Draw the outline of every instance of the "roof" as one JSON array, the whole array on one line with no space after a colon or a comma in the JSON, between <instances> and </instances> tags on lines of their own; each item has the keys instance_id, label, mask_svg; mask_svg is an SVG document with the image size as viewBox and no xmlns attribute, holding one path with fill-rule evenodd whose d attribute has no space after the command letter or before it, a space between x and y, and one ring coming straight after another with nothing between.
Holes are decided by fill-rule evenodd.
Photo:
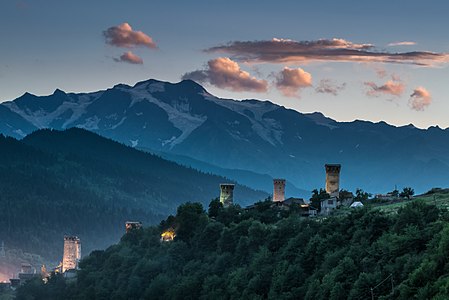
<instances>
[{"instance_id":1,"label":"roof","mask_svg":"<svg viewBox=\"0 0 449 300\"><path fill-rule=\"evenodd\" d=\"M297 204L302 205L306 204L304 200L305 199L299 198L289 197L291 198L285 199L282 203L282 204L287 205Z\"/></svg>"},{"instance_id":2,"label":"roof","mask_svg":"<svg viewBox=\"0 0 449 300\"><path fill-rule=\"evenodd\" d=\"M341 167L341 164L325 164L326 167Z\"/></svg>"},{"instance_id":3,"label":"roof","mask_svg":"<svg viewBox=\"0 0 449 300\"><path fill-rule=\"evenodd\" d=\"M362 202L357 201L353 203L349 206L352 208L362 207L364 206Z\"/></svg>"},{"instance_id":4,"label":"roof","mask_svg":"<svg viewBox=\"0 0 449 300\"><path fill-rule=\"evenodd\" d=\"M333 200L337 201L339 199L335 196L333 196L329 198L321 199L320 202L321 202L329 200Z\"/></svg>"}]
</instances>

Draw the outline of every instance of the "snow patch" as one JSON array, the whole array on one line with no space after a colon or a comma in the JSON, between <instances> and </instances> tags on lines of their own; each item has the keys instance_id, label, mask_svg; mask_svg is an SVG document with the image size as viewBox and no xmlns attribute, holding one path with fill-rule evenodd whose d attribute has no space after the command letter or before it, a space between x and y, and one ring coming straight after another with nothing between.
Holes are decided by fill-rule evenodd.
<instances>
[{"instance_id":1,"label":"snow patch","mask_svg":"<svg viewBox=\"0 0 449 300\"><path fill-rule=\"evenodd\" d=\"M161 145L164 146L167 144L169 144L173 142L175 139L176 141L176 136L173 136L169 139L165 140L161 142Z\"/></svg>"},{"instance_id":2,"label":"snow patch","mask_svg":"<svg viewBox=\"0 0 449 300\"><path fill-rule=\"evenodd\" d=\"M100 121L100 120L97 115L86 119L84 124L81 124L76 127L79 127L88 130L97 130L99 129L98 125Z\"/></svg>"},{"instance_id":3,"label":"snow patch","mask_svg":"<svg viewBox=\"0 0 449 300\"><path fill-rule=\"evenodd\" d=\"M137 139L135 140L130 140L131 146L132 147L136 147L138 144L139 140Z\"/></svg>"},{"instance_id":4,"label":"snow patch","mask_svg":"<svg viewBox=\"0 0 449 300\"><path fill-rule=\"evenodd\" d=\"M227 131L231 137L235 140L241 141L250 142L249 140L241 136L241 135L240 131L233 132L229 131Z\"/></svg>"},{"instance_id":5,"label":"snow patch","mask_svg":"<svg viewBox=\"0 0 449 300\"><path fill-rule=\"evenodd\" d=\"M114 114L109 115L105 117L106 119L111 120L109 119L117 120L118 116L115 112Z\"/></svg>"},{"instance_id":6,"label":"snow patch","mask_svg":"<svg viewBox=\"0 0 449 300\"><path fill-rule=\"evenodd\" d=\"M92 94L76 95L77 99L74 99L74 95L69 95L71 101L66 101L61 104L57 109L49 113L43 110L39 110L33 112L29 110L23 110L18 107L14 101L3 103L6 106L12 111L18 114L23 118L38 128L48 128L51 123L56 119L60 118L65 113L70 110L72 111L70 118L66 120L62 126L65 129L70 124L77 120L80 116L86 112L86 107L90 104L96 99L101 96L103 92L97 92Z\"/></svg>"},{"instance_id":7,"label":"snow patch","mask_svg":"<svg viewBox=\"0 0 449 300\"><path fill-rule=\"evenodd\" d=\"M163 92L165 91L165 87L163 82L158 82L156 83L152 83L148 85L147 84L146 90L151 93L156 92Z\"/></svg>"},{"instance_id":8,"label":"snow patch","mask_svg":"<svg viewBox=\"0 0 449 300\"><path fill-rule=\"evenodd\" d=\"M129 105L131 106L138 102L145 101L155 104L161 108L167 113L169 121L178 129L182 132L177 138L168 140L166 144L170 146L170 149L185 140L194 130L200 126L207 120L207 116L193 115L190 112L190 107L187 99L181 99L183 103L175 102L171 105L159 100L148 93L146 87L139 86L131 90L132 103Z\"/></svg>"},{"instance_id":9,"label":"snow patch","mask_svg":"<svg viewBox=\"0 0 449 300\"><path fill-rule=\"evenodd\" d=\"M26 135L21 129L17 129L13 131L13 132L22 137L25 137Z\"/></svg>"},{"instance_id":10,"label":"snow patch","mask_svg":"<svg viewBox=\"0 0 449 300\"><path fill-rule=\"evenodd\" d=\"M273 111L279 107L269 102L255 101L242 101L221 99L204 92L202 94L205 99L227 108L244 116L251 122L253 130L263 139L274 146L282 143L282 136L283 132L280 123L273 119L263 118L264 114ZM248 110L254 114L253 118L244 113Z\"/></svg>"},{"instance_id":11,"label":"snow patch","mask_svg":"<svg viewBox=\"0 0 449 300\"><path fill-rule=\"evenodd\" d=\"M172 103L172 107L173 107L180 112L185 113L189 113L190 115L190 105L189 100L185 97L180 97L178 101L173 101Z\"/></svg>"},{"instance_id":12,"label":"snow patch","mask_svg":"<svg viewBox=\"0 0 449 300\"><path fill-rule=\"evenodd\" d=\"M110 127L109 129L115 129L121 125L123 124L123 123L127 118L126 116L124 117L116 124Z\"/></svg>"}]
</instances>

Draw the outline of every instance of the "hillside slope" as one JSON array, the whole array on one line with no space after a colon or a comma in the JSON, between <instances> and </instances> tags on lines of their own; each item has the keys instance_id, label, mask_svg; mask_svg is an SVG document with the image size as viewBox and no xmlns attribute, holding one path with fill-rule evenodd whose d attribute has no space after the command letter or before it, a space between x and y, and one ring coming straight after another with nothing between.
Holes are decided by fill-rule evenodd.
<instances>
[{"instance_id":1,"label":"hillside slope","mask_svg":"<svg viewBox=\"0 0 449 300\"><path fill-rule=\"evenodd\" d=\"M228 181L224 178L199 172L162 159L156 156L136 150L82 129L73 128L63 132L47 130L37 131L20 141L10 138L0 137L0 240L4 240L9 247L22 249L27 252L36 253L53 260L60 258L62 254L62 239L64 234L76 234L82 238L84 253L89 253L92 249L103 248L118 240L124 230L124 221L129 220L139 220L147 224L154 224L169 214L174 212L177 206L187 201L199 201L205 204L219 195L219 183ZM238 184L235 191L235 201L243 205L268 197L266 193L254 191Z\"/></svg>"},{"instance_id":2,"label":"hillside slope","mask_svg":"<svg viewBox=\"0 0 449 300\"><path fill-rule=\"evenodd\" d=\"M48 298L85 299L328 299L336 300L343 299L448 299L449 263L446 255L449 250L449 229L447 212L441 211L434 206L417 202L399 209L398 214L386 214L376 210L354 209L349 215L318 220L301 218L293 212L280 212L263 203L259 203L256 210L242 211L235 208L223 209L211 209L207 215L197 203L179 206L175 219L169 219L158 227L151 227L135 231L123 236L120 243L105 250L94 252L82 262L77 281L67 282L56 276L46 285L40 280L26 285L18 291L18 300L27 299L28 295L42 295ZM177 236L173 242L160 242L160 233L168 227L177 228Z\"/></svg>"}]
</instances>

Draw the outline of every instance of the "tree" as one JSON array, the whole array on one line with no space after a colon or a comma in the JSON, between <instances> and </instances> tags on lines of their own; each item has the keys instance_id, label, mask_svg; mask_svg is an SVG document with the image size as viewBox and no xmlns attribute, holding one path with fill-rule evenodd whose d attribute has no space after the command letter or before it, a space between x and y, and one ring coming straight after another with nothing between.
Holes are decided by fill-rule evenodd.
<instances>
[{"instance_id":1,"label":"tree","mask_svg":"<svg viewBox=\"0 0 449 300\"><path fill-rule=\"evenodd\" d=\"M330 196L324 189L320 189L319 191L316 189L315 188L312 192L312 196L310 199L311 206L315 208L319 211L320 211L321 207L321 202L322 200L330 198Z\"/></svg>"},{"instance_id":2,"label":"tree","mask_svg":"<svg viewBox=\"0 0 449 300\"><path fill-rule=\"evenodd\" d=\"M403 198L411 199L411 198L414 194L414 189L413 189L410 187L404 187L402 192L400 193L400 197Z\"/></svg>"},{"instance_id":3,"label":"tree","mask_svg":"<svg viewBox=\"0 0 449 300\"><path fill-rule=\"evenodd\" d=\"M211 201L209 205L208 214L210 218L216 218L223 207L223 205L220 201L218 197Z\"/></svg>"},{"instance_id":4,"label":"tree","mask_svg":"<svg viewBox=\"0 0 449 300\"><path fill-rule=\"evenodd\" d=\"M205 226L207 222L207 217L203 209L203 206L199 203L192 203L188 202L178 207L176 217L177 228L176 231L177 238L187 242L195 235L197 229L201 228Z\"/></svg>"},{"instance_id":5,"label":"tree","mask_svg":"<svg viewBox=\"0 0 449 300\"><path fill-rule=\"evenodd\" d=\"M396 189L394 189L391 193L390 191L391 196L395 197L396 198L400 197L399 196L399 191Z\"/></svg>"},{"instance_id":6,"label":"tree","mask_svg":"<svg viewBox=\"0 0 449 300\"><path fill-rule=\"evenodd\" d=\"M353 199L356 201L363 202L367 200L368 200L368 198L372 196L372 195L366 192L359 188L357 188L356 191L356 197Z\"/></svg>"},{"instance_id":7,"label":"tree","mask_svg":"<svg viewBox=\"0 0 449 300\"><path fill-rule=\"evenodd\" d=\"M352 196L354 195L350 192L346 190L342 189L343 190L340 190L339 194L339 198L342 199L346 199L354 197Z\"/></svg>"}]
</instances>

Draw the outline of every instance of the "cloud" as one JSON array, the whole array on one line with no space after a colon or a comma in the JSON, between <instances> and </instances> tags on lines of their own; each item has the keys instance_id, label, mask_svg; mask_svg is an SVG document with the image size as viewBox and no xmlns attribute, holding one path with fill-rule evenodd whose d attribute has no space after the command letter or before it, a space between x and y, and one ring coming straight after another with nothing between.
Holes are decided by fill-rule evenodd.
<instances>
[{"instance_id":1,"label":"cloud","mask_svg":"<svg viewBox=\"0 0 449 300\"><path fill-rule=\"evenodd\" d=\"M383 94L388 95L399 97L402 95L405 89L405 84L399 81L389 80L384 84L380 86L373 82L364 82L365 86L369 87L369 90L365 93L369 96L378 97Z\"/></svg>"},{"instance_id":2,"label":"cloud","mask_svg":"<svg viewBox=\"0 0 449 300\"><path fill-rule=\"evenodd\" d=\"M140 46L151 48L155 48L157 47L155 43L150 36L140 31L133 31L132 27L127 23L123 23L119 25L111 27L104 31L103 32L107 44L118 47L127 48L131 48L135 47Z\"/></svg>"},{"instance_id":3,"label":"cloud","mask_svg":"<svg viewBox=\"0 0 449 300\"><path fill-rule=\"evenodd\" d=\"M136 55L130 51L128 51L121 55L120 58L114 58L114 61L119 62L124 62L132 64L143 64L143 62L142 58Z\"/></svg>"},{"instance_id":4,"label":"cloud","mask_svg":"<svg viewBox=\"0 0 449 300\"><path fill-rule=\"evenodd\" d=\"M341 90L342 91L346 86L346 83L344 83L340 85L338 85L334 83L329 79L321 79L319 83L315 90L318 93L324 93L333 94L331 95L337 96Z\"/></svg>"},{"instance_id":5,"label":"cloud","mask_svg":"<svg viewBox=\"0 0 449 300\"><path fill-rule=\"evenodd\" d=\"M216 52L229 54L234 60L252 63L295 63L295 64L319 61L332 62L368 62L399 63L426 66L434 66L440 64L449 62L449 54L420 51L391 53L383 51L376 51L374 45L353 43L342 39L324 39L308 41L297 41L282 39L271 39L273 40L251 41L237 41L231 42L225 45L213 47L205 50L205 52Z\"/></svg>"},{"instance_id":6,"label":"cloud","mask_svg":"<svg viewBox=\"0 0 449 300\"><path fill-rule=\"evenodd\" d=\"M247 72L240 69L238 63L226 57L221 57L209 61L206 69L202 70L198 70L184 74L181 79L190 79L198 82L207 83L223 89L228 89L239 92L243 91L260 92L266 92L268 89L268 82L265 80L260 80L252 76Z\"/></svg>"},{"instance_id":7,"label":"cloud","mask_svg":"<svg viewBox=\"0 0 449 300\"><path fill-rule=\"evenodd\" d=\"M416 42L406 41L403 41L399 42L393 42L388 44L387 46L411 46L416 45Z\"/></svg>"},{"instance_id":8,"label":"cloud","mask_svg":"<svg viewBox=\"0 0 449 300\"><path fill-rule=\"evenodd\" d=\"M293 69L285 67L280 73L276 75L276 79L275 84L278 90L280 90L282 94L288 97L299 97L299 91L300 89L312 86L312 78L311 74L307 72L300 68Z\"/></svg>"},{"instance_id":9,"label":"cloud","mask_svg":"<svg viewBox=\"0 0 449 300\"><path fill-rule=\"evenodd\" d=\"M418 111L422 111L431 104L432 100L431 94L423 87L417 87L410 96L409 103L410 107L415 110Z\"/></svg>"}]
</instances>

